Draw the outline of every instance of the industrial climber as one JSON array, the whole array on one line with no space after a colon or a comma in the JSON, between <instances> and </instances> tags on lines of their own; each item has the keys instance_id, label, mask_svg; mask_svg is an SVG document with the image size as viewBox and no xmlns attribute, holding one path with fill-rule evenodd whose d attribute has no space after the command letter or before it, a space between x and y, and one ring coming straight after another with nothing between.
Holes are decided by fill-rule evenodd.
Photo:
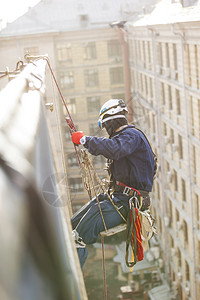
<instances>
[{"instance_id":1,"label":"industrial climber","mask_svg":"<svg viewBox=\"0 0 200 300\"><path fill-rule=\"evenodd\" d=\"M149 193L152 189L154 173L154 159L151 147L146 137L143 132L135 128L134 125L129 125L126 117L128 110L123 100L119 99L111 99L104 104L100 110L99 123L100 129L105 128L110 138L100 137L93 137L84 135L84 133L80 131L72 133L72 142L75 144L81 144L93 155L103 155L107 160L108 169L110 177L110 185L108 193L98 195L99 202L106 225L107 229L114 227L124 222L122 215L126 220L129 209L129 201L134 195L135 207L139 208L139 198L135 197L135 189L141 194L142 202L139 209L143 211L149 208L150 204L150 198ZM94 198L73 215L71 221L72 222L73 234L76 244L81 266L82 268L87 258L87 252L86 245L96 243L99 232L104 231L104 226L96 198ZM111 203L109 196L113 200ZM120 212L119 215L116 206ZM112 202L114 203L116 207L113 206Z\"/></svg>"}]
</instances>

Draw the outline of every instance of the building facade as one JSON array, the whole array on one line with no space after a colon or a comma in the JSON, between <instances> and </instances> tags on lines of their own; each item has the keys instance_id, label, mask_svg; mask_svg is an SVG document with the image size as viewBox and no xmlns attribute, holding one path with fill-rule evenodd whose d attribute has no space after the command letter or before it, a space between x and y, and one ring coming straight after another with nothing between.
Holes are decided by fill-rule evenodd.
<instances>
[{"instance_id":1,"label":"building facade","mask_svg":"<svg viewBox=\"0 0 200 300\"><path fill-rule=\"evenodd\" d=\"M199 5L185 9L176 2L175 6L167 7L163 10L163 14L156 21L155 12L151 16L146 17L133 24L129 24L128 31L132 84L135 113L135 119L147 133L151 140L152 146L157 152L159 164L159 172L154 184L152 212L157 221L158 239L160 246L160 256L164 263L160 270L166 274L162 276L170 283L174 299L200 299L200 293L200 176L198 171L200 167L199 157L200 153L200 85L199 81L200 67L199 59L200 53L199 37L200 13ZM177 8L177 14L174 13Z\"/></svg>"},{"instance_id":2,"label":"building facade","mask_svg":"<svg viewBox=\"0 0 200 300\"><path fill-rule=\"evenodd\" d=\"M71 32L63 34L56 39L56 53L57 76L70 113L78 130L82 130L87 135L95 135L100 136L106 133L98 128L98 115L101 107L105 101L111 98L125 98L122 52L120 43L118 39L117 34L112 28L101 29L89 30L86 32ZM69 130L66 125L65 118L68 114L63 106L63 118L62 127L65 138L64 146L69 186L71 193L71 200L74 211L83 205L88 200L88 196L85 191L83 186L81 174L79 166L71 139L71 135ZM94 157L90 156L92 161L99 176L106 177L107 175L103 169L105 168L105 160L102 156Z\"/></svg>"},{"instance_id":3,"label":"building facade","mask_svg":"<svg viewBox=\"0 0 200 300\"><path fill-rule=\"evenodd\" d=\"M119 33L116 29L109 26L112 22L130 19L136 19L141 14L143 5L146 5L146 11L151 11L158 0L144 1L139 2L135 0L86 1L78 0L42 0L34 7L29 9L27 13L16 20L0 32L0 71L4 71L8 67L10 72L15 70L17 61L24 60L24 55L48 55L54 73L73 119L79 130L83 130L88 135L99 135L106 134L98 129L98 116L101 105L107 100L114 97L125 99L126 90L125 85L127 76L124 70L122 39L119 39ZM52 116L48 111L52 132L53 141L60 164L66 164L67 185L74 212L88 200L88 196L83 187L80 171L65 119L67 114L57 91L52 85L51 73L47 71L46 83L48 87L46 94L46 102L54 102L55 109ZM100 177L107 175L103 170L105 161L102 157L91 158ZM57 126L54 120L57 110L61 130L59 139ZM64 154L57 151L56 143L63 143ZM0 88L6 83L1 80Z\"/></svg>"},{"instance_id":4,"label":"building facade","mask_svg":"<svg viewBox=\"0 0 200 300\"><path fill-rule=\"evenodd\" d=\"M114 1L104 2L95 1L90 5L81 1L63 1L43 0L21 17L1 31L0 38L0 71L8 70L11 72L15 70L17 61L24 60L24 55L29 54L34 56L47 54L52 68L70 113L77 128L88 135L99 135L106 134L98 129L98 116L101 105L111 97L124 98L125 94L122 50L117 31L110 27L109 23L122 18L122 7L123 1ZM71 136L65 120L68 114L63 105L59 94L52 81L49 71L47 69L46 82L47 87L46 94L46 102L54 102L54 111L48 114L52 135L52 140L57 158L61 164L65 164L68 195L74 212L89 200L83 186L81 173L74 148L71 141ZM104 169L105 160L101 157L92 158L92 161L100 177L107 175ZM60 124L60 129L58 130L56 123L56 113ZM62 144L63 151L59 152L57 145ZM5 84L5 79L0 81L1 89ZM130 1L126 1L125 6Z\"/></svg>"}]
</instances>

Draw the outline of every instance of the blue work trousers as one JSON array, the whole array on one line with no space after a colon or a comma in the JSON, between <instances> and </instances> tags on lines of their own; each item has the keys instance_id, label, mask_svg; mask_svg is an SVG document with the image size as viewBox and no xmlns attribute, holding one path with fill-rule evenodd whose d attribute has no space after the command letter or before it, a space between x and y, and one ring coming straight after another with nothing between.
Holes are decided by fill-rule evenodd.
<instances>
[{"instance_id":1,"label":"blue work trousers","mask_svg":"<svg viewBox=\"0 0 200 300\"><path fill-rule=\"evenodd\" d=\"M94 198L90 201L77 212L73 216L71 220L73 229L76 229L85 244L92 244L96 242L98 237L99 233L105 230L101 216L96 198ZM107 229L114 227L124 222L124 221L115 208L109 199L107 194L99 194L98 197L101 209L103 216ZM77 248L81 266L82 268L87 258L87 248ZM113 202L119 207L121 206L120 212L126 217L128 211L126 209L118 198L114 197Z\"/></svg>"}]
</instances>

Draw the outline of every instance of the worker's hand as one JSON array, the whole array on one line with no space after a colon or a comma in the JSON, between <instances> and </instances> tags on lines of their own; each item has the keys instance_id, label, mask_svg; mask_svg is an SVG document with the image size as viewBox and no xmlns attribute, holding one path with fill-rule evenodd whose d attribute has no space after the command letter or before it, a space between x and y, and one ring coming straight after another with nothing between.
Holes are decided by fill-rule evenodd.
<instances>
[{"instance_id":1,"label":"worker's hand","mask_svg":"<svg viewBox=\"0 0 200 300\"><path fill-rule=\"evenodd\" d=\"M73 132L71 136L72 142L77 145L84 144L85 142L85 138L82 137L85 137L84 133L81 131L76 131L78 132Z\"/></svg>"}]
</instances>

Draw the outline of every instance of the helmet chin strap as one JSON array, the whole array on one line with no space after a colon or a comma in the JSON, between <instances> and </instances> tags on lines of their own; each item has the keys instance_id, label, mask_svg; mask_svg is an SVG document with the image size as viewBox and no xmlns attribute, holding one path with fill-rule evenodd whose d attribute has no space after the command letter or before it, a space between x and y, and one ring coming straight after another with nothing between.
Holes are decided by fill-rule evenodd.
<instances>
[{"instance_id":1,"label":"helmet chin strap","mask_svg":"<svg viewBox=\"0 0 200 300\"><path fill-rule=\"evenodd\" d=\"M125 118L121 118L121 115L120 118L111 119L106 122L105 123L105 128L109 136L110 139L114 133L118 130L120 130L119 128L128 124L127 120L125 116L122 116Z\"/></svg>"}]
</instances>

